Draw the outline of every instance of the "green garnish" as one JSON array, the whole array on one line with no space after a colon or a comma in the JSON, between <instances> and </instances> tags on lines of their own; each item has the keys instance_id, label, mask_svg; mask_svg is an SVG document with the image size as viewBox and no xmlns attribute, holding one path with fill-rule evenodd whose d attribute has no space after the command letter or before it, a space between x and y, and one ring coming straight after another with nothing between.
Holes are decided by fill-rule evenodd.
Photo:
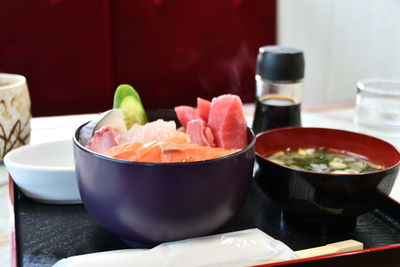
<instances>
[{"instance_id":1,"label":"green garnish","mask_svg":"<svg viewBox=\"0 0 400 267\"><path fill-rule=\"evenodd\" d=\"M142 103L139 95L135 89L131 86L127 84L122 84L117 87L114 95L114 99L113 108L118 108L122 110L124 117L127 130L133 125L137 123L142 125L148 122L148 118L145 110Z\"/></svg>"},{"instance_id":2,"label":"green garnish","mask_svg":"<svg viewBox=\"0 0 400 267\"><path fill-rule=\"evenodd\" d=\"M295 151L291 150L279 151L271 155L266 155L265 157L279 164L285 165L290 167L295 168L318 172L343 174L355 174L376 171L384 169L383 166L373 164L362 159L351 156L347 154L334 153L325 148L316 149L312 148L300 148Z\"/></svg>"}]
</instances>

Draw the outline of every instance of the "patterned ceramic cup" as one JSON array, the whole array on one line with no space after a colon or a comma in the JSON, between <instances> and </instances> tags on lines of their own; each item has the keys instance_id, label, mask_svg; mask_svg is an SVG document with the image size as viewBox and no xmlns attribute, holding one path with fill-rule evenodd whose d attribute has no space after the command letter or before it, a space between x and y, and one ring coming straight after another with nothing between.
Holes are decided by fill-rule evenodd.
<instances>
[{"instance_id":1,"label":"patterned ceramic cup","mask_svg":"<svg viewBox=\"0 0 400 267\"><path fill-rule=\"evenodd\" d=\"M11 150L18 147L29 143L31 128L30 130L31 108L31 103L26 78L20 75L0 73L0 160L3 159L4 155Z\"/></svg>"}]
</instances>

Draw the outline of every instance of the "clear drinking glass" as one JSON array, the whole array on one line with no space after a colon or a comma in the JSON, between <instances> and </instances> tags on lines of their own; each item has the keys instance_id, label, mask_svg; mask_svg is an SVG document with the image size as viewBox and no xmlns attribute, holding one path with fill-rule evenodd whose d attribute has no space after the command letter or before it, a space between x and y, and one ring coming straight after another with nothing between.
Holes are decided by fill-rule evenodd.
<instances>
[{"instance_id":1,"label":"clear drinking glass","mask_svg":"<svg viewBox=\"0 0 400 267\"><path fill-rule=\"evenodd\" d=\"M357 89L356 104L354 120L355 125L359 127L377 131L384 133L397 134L400 136L400 80L370 79L368 80L361 80L357 82Z\"/></svg>"}]
</instances>

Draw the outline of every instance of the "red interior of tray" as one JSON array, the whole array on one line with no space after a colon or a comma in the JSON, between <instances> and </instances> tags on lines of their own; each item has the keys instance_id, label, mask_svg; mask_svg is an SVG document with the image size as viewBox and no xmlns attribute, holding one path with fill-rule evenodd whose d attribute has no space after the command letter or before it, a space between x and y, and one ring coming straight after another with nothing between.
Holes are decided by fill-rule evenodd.
<instances>
[{"instance_id":1,"label":"red interior of tray","mask_svg":"<svg viewBox=\"0 0 400 267\"><path fill-rule=\"evenodd\" d=\"M338 253L307 258L287 261L281 262L269 263L257 265L254 266L260 267L281 266L295 264L299 264L314 261L321 266L327 266L324 260L335 259L340 257L344 257L359 254L363 254L383 251L388 250L392 250L393 253L400 253L400 244L392 244L394 245L382 246L383 247L370 248L348 252ZM357 264L358 260L354 258L354 264ZM385 266L383 262L378 266ZM340 264L336 263L338 267L339 266L345 266ZM400 261L399 264L400 266Z\"/></svg>"},{"instance_id":2,"label":"red interior of tray","mask_svg":"<svg viewBox=\"0 0 400 267\"><path fill-rule=\"evenodd\" d=\"M15 225L14 208L14 185L11 176L9 176L9 195L11 206L10 213L11 211L10 218L10 232L11 230L10 237L11 258L11 267L16 267L17 265L17 257L16 236L16 229Z\"/></svg>"}]
</instances>

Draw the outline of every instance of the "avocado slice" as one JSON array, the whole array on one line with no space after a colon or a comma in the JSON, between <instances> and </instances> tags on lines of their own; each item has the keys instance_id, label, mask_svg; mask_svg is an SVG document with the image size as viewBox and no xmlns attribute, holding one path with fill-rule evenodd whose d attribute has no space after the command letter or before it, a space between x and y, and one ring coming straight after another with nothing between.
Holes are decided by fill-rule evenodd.
<instances>
[{"instance_id":1,"label":"avocado slice","mask_svg":"<svg viewBox=\"0 0 400 267\"><path fill-rule=\"evenodd\" d=\"M148 122L148 118L145 110L142 103L139 95L135 89L131 86L127 84L123 84L118 86L116 90L114 95L114 99L113 108L118 108L122 110L124 117L127 130L134 124L137 123L142 125Z\"/></svg>"}]
</instances>

